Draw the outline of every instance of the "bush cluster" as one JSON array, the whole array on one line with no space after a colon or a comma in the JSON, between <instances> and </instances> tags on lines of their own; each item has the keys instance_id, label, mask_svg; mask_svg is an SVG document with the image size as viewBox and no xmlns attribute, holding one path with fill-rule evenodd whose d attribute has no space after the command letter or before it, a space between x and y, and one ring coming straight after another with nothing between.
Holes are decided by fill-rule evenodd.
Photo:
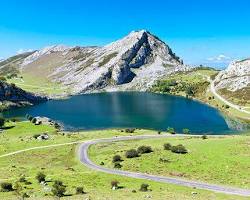
<instances>
[{"instance_id":1,"label":"bush cluster","mask_svg":"<svg viewBox=\"0 0 250 200\"><path fill-rule=\"evenodd\" d=\"M167 129L167 133L168 132L172 134L175 134L175 132L174 128L170 127L168 127Z\"/></svg>"},{"instance_id":2,"label":"bush cluster","mask_svg":"<svg viewBox=\"0 0 250 200\"><path fill-rule=\"evenodd\" d=\"M113 161L112 162L114 163L123 161L122 160L122 159L120 155L116 155L113 157Z\"/></svg>"},{"instance_id":3,"label":"bush cluster","mask_svg":"<svg viewBox=\"0 0 250 200\"><path fill-rule=\"evenodd\" d=\"M145 183L141 184L140 191L145 192L149 191L148 190L149 185L147 184L143 184Z\"/></svg>"},{"instance_id":4,"label":"bush cluster","mask_svg":"<svg viewBox=\"0 0 250 200\"><path fill-rule=\"evenodd\" d=\"M66 186L62 184L64 183L61 181L56 180L53 185L52 187L52 191L53 195L59 197L63 197L66 191Z\"/></svg>"},{"instance_id":5,"label":"bush cluster","mask_svg":"<svg viewBox=\"0 0 250 200\"><path fill-rule=\"evenodd\" d=\"M37 173L36 178L38 181L40 183L44 181L45 181L46 175L44 173L40 172L38 172L38 175Z\"/></svg>"},{"instance_id":6,"label":"bush cluster","mask_svg":"<svg viewBox=\"0 0 250 200\"><path fill-rule=\"evenodd\" d=\"M165 143L164 146L163 144L164 150L169 150L174 153L183 154L184 154L188 153L187 149L181 144L177 145L178 146L173 146L169 143Z\"/></svg>"},{"instance_id":7,"label":"bush cluster","mask_svg":"<svg viewBox=\"0 0 250 200\"><path fill-rule=\"evenodd\" d=\"M2 182L1 185L1 191L4 192L9 192L14 190L12 184L13 183L6 182Z\"/></svg>"},{"instance_id":8,"label":"bush cluster","mask_svg":"<svg viewBox=\"0 0 250 200\"><path fill-rule=\"evenodd\" d=\"M162 146L164 146L164 150L171 150L172 145L170 143L166 143Z\"/></svg>"},{"instance_id":9,"label":"bush cluster","mask_svg":"<svg viewBox=\"0 0 250 200\"><path fill-rule=\"evenodd\" d=\"M139 146L137 150L138 154L142 154L149 153L153 152L152 148L149 146L140 146L140 148Z\"/></svg>"},{"instance_id":10,"label":"bush cluster","mask_svg":"<svg viewBox=\"0 0 250 200\"><path fill-rule=\"evenodd\" d=\"M186 154L188 151L187 150L183 145L179 144L180 145L174 146L171 147L171 151L174 153L182 154Z\"/></svg>"},{"instance_id":11,"label":"bush cluster","mask_svg":"<svg viewBox=\"0 0 250 200\"><path fill-rule=\"evenodd\" d=\"M128 133L135 133L133 132L137 129L133 128L129 128L125 129L125 132Z\"/></svg>"},{"instance_id":12,"label":"bush cluster","mask_svg":"<svg viewBox=\"0 0 250 200\"><path fill-rule=\"evenodd\" d=\"M131 150L126 151L125 156L127 158L131 158L138 157L139 156L138 152L134 149L129 149Z\"/></svg>"}]
</instances>

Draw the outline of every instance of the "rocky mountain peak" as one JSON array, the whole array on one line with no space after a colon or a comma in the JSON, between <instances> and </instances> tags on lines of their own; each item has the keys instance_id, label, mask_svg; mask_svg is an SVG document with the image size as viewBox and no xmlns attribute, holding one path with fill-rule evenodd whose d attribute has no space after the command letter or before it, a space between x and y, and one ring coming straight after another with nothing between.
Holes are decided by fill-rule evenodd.
<instances>
[{"instance_id":1,"label":"rocky mountain peak","mask_svg":"<svg viewBox=\"0 0 250 200\"><path fill-rule=\"evenodd\" d=\"M67 47L62 45L50 46L35 52L24 58L20 66L21 72L30 76L39 75L43 79L58 83L63 86L72 90L72 94L88 92L104 89L105 90L132 90L147 90L157 80L161 77L177 71L186 70L187 67L183 65L182 60L177 56L173 52L169 46L157 37L144 29L139 31L133 31L123 38L102 47Z\"/></svg>"},{"instance_id":2,"label":"rocky mountain peak","mask_svg":"<svg viewBox=\"0 0 250 200\"><path fill-rule=\"evenodd\" d=\"M247 58L247 59L235 61L229 64L228 68L220 72L215 79L217 83L217 87L218 89L227 88L228 90L235 91L249 86L250 84L250 58Z\"/></svg>"}]
</instances>

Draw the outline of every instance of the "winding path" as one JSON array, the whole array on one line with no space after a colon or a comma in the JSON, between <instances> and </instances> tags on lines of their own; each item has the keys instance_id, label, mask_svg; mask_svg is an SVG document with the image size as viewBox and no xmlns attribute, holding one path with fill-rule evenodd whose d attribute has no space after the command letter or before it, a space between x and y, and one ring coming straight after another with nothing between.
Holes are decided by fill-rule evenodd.
<instances>
[{"instance_id":1,"label":"winding path","mask_svg":"<svg viewBox=\"0 0 250 200\"><path fill-rule=\"evenodd\" d=\"M142 136L126 136L107 139L100 139L89 141L86 142L81 144L79 150L79 158L82 164L83 164L89 168L99 171L111 174L120 175L133 178L144 179L153 181L173 184L177 185L197 188L226 194L230 194L244 196L250 196L250 190L231 187L212 184L205 183L196 181L193 181L177 178L158 176L141 173L132 172L113 169L106 168L98 165L92 162L89 157L88 154L88 150L90 146L98 143L102 143L131 140L142 139L150 139L154 138L171 137L169 136L164 135L160 136L144 135Z\"/></svg>"},{"instance_id":2,"label":"winding path","mask_svg":"<svg viewBox=\"0 0 250 200\"><path fill-rule=\"evenodd\" d=\"M231 107L241 112L243 112L249 114L250 114L250 111L244 110L244 107L242 107L238 105L236 105L230 102L217 93L216 89L215 88L214 80L210 80L210 90L213 94L215 96L220 100Z\"/></svg>"}]
</instances>

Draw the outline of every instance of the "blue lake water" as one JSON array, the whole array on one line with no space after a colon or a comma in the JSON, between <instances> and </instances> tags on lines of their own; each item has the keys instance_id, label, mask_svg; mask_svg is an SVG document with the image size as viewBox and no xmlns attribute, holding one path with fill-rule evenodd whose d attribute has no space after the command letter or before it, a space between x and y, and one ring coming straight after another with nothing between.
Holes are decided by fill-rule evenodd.
<instances>
[{"instance_id":1,"label":"blue lake water","mask_svg":"<svg viewBox=\"0 0 250 200\"><path fill-rule=\"evenodd\" d=\"M103 93L74 96L68 99L62 100L53 100L33 106L15 109L2 113L6 117L23 117L27 114L34 116L46 116L63 124L66 130L78 129L85 130L96 129L119 128L131 127L161 130L165 130L169 127L173 127L176 131L181 132L183 128L188 128L193 133L220 134L231 133L232 131L228 126L226 120L220 112L213 108L199 102L189 99L168 95L148 93L131 92Z\"/></svg>"}]
</instances>

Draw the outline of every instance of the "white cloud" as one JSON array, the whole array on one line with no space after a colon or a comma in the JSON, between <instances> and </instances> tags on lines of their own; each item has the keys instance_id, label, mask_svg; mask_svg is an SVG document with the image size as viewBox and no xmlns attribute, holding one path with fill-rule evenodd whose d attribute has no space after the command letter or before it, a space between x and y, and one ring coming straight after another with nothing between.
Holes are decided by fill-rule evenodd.
<instances>
[{"instance_id":1,"label":"white cloud","mask_svg":"<svg viewBox=\"0 0 250 200\"><path fill-rule=\"evenodd\" d=\"M230 61L233 59L231 57L221 54L220 55L213 57L208 58L207 60L210 61L219 62Z\"/></svg>"},{"instance_id":2,"label":"white cloud","mask_svg":"<svg viewBox=\"0 0 250 200\"><path fill-rule=\"evenodd\" d=\"M34 50L30 49L26 50L28 49L22 49L22 48L18 50L17 53L17 54L21 54L27 52L32 52Z\"/></svg>"}]
</instances>

